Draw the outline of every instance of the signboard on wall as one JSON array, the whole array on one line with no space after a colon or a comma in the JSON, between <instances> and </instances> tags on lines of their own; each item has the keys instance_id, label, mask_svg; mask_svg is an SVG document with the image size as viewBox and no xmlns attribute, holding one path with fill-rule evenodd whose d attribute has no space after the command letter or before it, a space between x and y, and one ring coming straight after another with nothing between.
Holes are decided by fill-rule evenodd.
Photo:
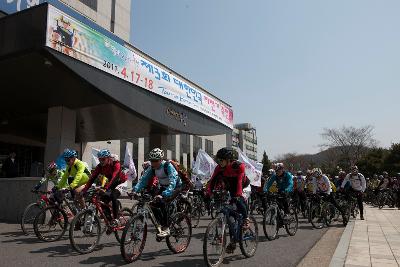
<instances>
[{"instance_id":1,"label":"signboard on wall","mask_svg":"<svg viewBox=\"0 0 400 267\"><path fill-rule=\"evenodd\" d=\"M11 14L40 4L44 2L48 2L45 0L0 0L0 10L8 14Z\"/></svg>"},{"instance_id":2,"label":"signboard on wall","mask_svg":"<svg viewBox=\"0 0 400 267\"><path fill-rule=\"evenodd\" d=\"M174 74L170 71L156 62L143 56L137 52L110 38L86 25L54 7L49 4L48 15L46 46L106 72L125 81L197 111L233 129L233 111L230 107L213 96L184 79Z\"/></svg>"}]
</instances>

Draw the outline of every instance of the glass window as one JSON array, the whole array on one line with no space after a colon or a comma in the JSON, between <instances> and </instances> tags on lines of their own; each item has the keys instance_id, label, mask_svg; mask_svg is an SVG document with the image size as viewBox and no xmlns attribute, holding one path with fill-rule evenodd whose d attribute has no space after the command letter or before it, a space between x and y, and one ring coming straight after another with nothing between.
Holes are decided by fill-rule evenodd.
<instances>
[{"instance_id":1,"label":"glass window","mask_svg":"<svg viewBox=\"0 0 400 267\"><path fill-rule=\"evenodd\" d=\"M97 12L97 0L78 0L81 2L86 5L92 9Z\"/></svg>"}]
</instances>

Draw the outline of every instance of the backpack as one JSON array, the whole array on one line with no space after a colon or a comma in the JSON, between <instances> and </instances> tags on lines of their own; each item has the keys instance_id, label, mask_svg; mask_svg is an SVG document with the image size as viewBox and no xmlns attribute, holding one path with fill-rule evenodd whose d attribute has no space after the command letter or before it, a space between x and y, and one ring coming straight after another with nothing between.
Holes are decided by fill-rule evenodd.
<instances>
[{"instance_id":1,"label":"backpack","mask_svg":"<svg viewBox=\"0 0 400 267\"><path fill-rule=\"evenodd\" d=\"M179 169L179 163L176 162L171 160L167 160L169 161L166 161L163 167L164 167L164 172L167 177L168 175L168 167L170 163L173 167L174 167L178 174L178 176L181 180L182 182L187 183L191 182L187 174L188 173L185 173ZM155 171L153 168L153 176L155 176Z\"/></svg>"},{"instance_id":2,"label":"backpack","mask_svg":"<svg viewBox=\"0 0 400 267\"><path fill-rule=\"evenodd\" d=\"M243 180L242 181L242 189L243 189L249 186L251 182L247 175L245 175ZM235 161L231 164L233 164L233 168L235 169L239 168L240 165L245 163L242 163L238 161Z\"/></svg>"}]
</instances>

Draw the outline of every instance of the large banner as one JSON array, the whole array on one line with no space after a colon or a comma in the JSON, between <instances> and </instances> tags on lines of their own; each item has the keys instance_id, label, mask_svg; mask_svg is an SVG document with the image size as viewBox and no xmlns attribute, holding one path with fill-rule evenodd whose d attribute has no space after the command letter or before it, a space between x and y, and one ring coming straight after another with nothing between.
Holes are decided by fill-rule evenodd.
<instances>
[{"instance_id":1,"label":"large banner","mask_svg":"<svg viewBox=\"0 0 400 267\"><path fill-rule=\"evenodd\" d=\"M254 161L250 159L239 149L238 148L239 156L239 161L245 164L245 168L246 174L251 182L251 185L259 187L261 186L261 180L263 164Z\"/></svg>"},{"instance_id":2,"label":"large banner","mask_svg":"<svg viewBox=\"0 0 400 267\"><path fill-rule=\"evenodd\" d=\"M185 80L173 74L161 65L146 58L129 48L107 37L50 5L49 4L46 46L47 46L126 81L147 90L202 113L233 129L233 111L230 107L201 89Z\"/></svg>"},{"instance_id":3,"label":"large banner","mask_svg":"<svg viewBox=\"0 0 400 267\"><path fill-rule=\"evenodd\" d=\"M217 165L217 164L203 149L199 149L196 159L196 161L194 162L192 171L193 175L192 179L198 178L200 181L204 182L208 181L211 177Z\"/></svg>"}]
</instances>

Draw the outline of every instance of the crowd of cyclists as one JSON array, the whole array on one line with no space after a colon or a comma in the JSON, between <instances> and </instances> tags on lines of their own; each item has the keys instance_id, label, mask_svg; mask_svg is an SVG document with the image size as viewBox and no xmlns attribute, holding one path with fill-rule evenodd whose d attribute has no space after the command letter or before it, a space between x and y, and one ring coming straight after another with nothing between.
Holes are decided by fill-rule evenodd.
<instances>
[{"instance_id":1,"label":"crowd of cyclists","mask_svg":"<svg viewBox=\"0 0 400 267\"><path fill-rule=\"evenodd\" d=\"M218 151L215 158L217 165L212 176L206 181L191 177L176 161L164 159L164 151L156 147L148 155L148 161L143 164L143 171L128 194L131 199L136 200L131 209L122 208L118 199L123 192L120 185L127 181L127 172L115 156L107 149L99 150L98 155L99 163L92 172L85 163L79 160L77 152L67 148L62 155L67 165L64 171L53 161L48 166L46 175L34 188L32 192L43 194L39 201L28 206L21 219L21 227L28 234L27 226L32 225L37 236L44 241L54 241L60 239L70 223L69 234L72 246L80 253L90 253L97 245L102 233L101 228L105 224L107 234L114 233L120 242L122 257L129 263L139 258L143 250L147 232L146 220L150 219L156 227L157 241L166 240L171 251L175 253L184 252L190 243L192 227L196 227L201 216L211 215L213 219L210 223L205 234L203 250L204 258L208 266L217 266L221 263L224 253L234 253L238 243L243 254L247 257L253 256L257 247L258 237L257 223L253 213L258 213L262 218L264 233L269 240L273 240L280 227L285 227L289 235L296 234L299 215L316 228L328 226L335 220L347 224L351 216L355 218L359 212L361 220L364 220L364 202L380 207L387 206L400 208L400 172L395 178L390 178L388 172L365 179L356 166L352 166L347 174L343 169L336 176L324 174L319 167L311 170L299 171L294 175L286 169L283 163L273 164L267 175L262 177L261 186L251 186L245 171L245 165L237 160L237 152L231 148L223 148ZM47 181L52 181L54 187L49 191L39 191ZM85 245L79 245L78 232L85 239ZM211 246L218 256L214 261L210 255ZM247 187L251 187L250 196L244 192ZM225 233L231 238L226 246Z\"/></svg>"}]
</instances>

